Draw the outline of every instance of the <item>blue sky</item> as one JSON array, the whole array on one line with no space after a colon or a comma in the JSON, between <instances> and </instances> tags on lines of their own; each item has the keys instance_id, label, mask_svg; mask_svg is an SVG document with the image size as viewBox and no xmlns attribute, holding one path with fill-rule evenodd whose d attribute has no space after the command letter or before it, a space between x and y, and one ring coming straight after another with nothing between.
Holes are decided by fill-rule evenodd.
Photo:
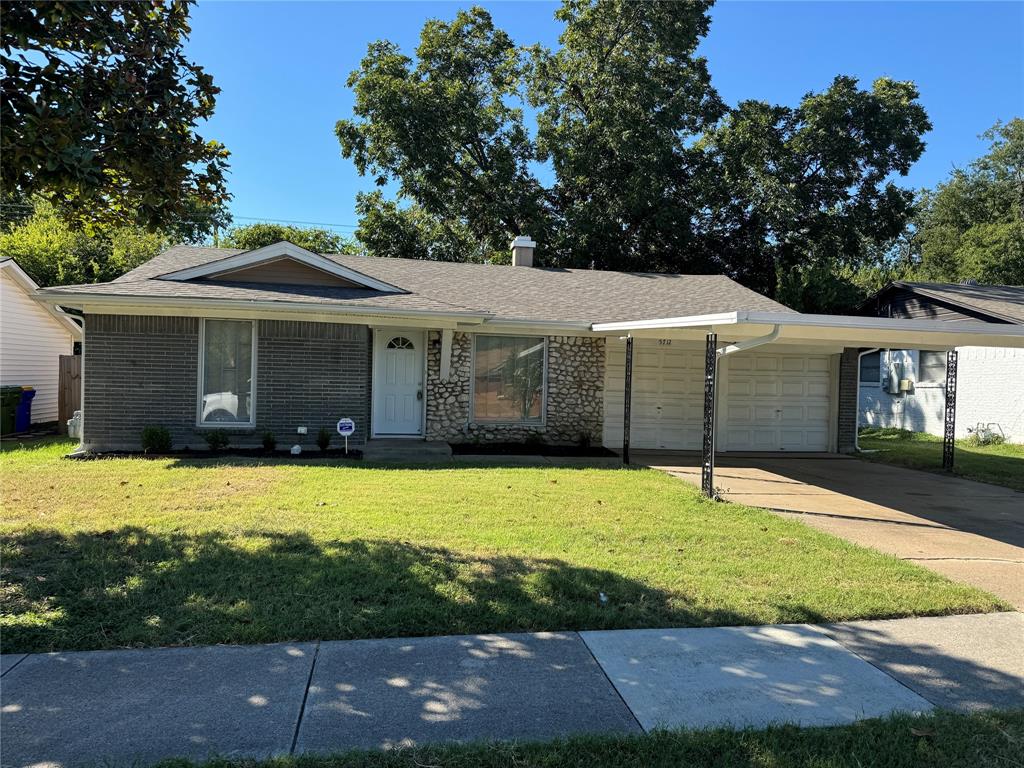
<instances>
[{"instance_id":1,"label":"blue sky","mask_svg":"<svg viewBox=\"0 0 1024 768\"><path fill-rule=\"evenodd\" d=\"M215 117L202 129L205 136L223 141L232 153L229 186L236 223L249 223L240 217L355 225L355 193L372 187L341 154L332 129L337 119L351 115L352 97L344 83L372 41L387 37L411 55L426 18L449 18L472 2L257 2L201 0L193 12L189 54L212 74L221 91ZM712 8L712 27L700 50L708 58L714 84L728 104L751 98L792 105L807 91L825 89L836 74L854 75L866 85L881 75L916 81L934 128L926 137L927 149L904 183L914 187L933 185L980 154L986 145L976 137L996 121L1024 115L1024 2L757 2L725 1ZM556 46L561 27L554 19L555 2L480 2L517 43Z\"/></svg>"}]
</instances>

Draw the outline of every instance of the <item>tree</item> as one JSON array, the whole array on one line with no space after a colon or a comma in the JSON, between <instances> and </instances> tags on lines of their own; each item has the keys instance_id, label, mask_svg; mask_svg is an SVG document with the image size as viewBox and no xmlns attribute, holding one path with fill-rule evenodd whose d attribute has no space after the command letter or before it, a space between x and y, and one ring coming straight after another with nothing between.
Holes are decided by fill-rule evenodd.
<instances>
[{"instance_id":1,"label":"tree","mask_svg":"<svg viewBox=\"0 0 1024 768\"><path fill-rule=\"evenodd\" d=\"M549 266L728 274L754 288L773 295L794 270L813 265L820 274L836 263L856 267L870 250L898 234L911 210L911 194L888 181L893 174L905 174L924 148L920 137L930 126L913 85L882 78L866 91L852 78L840 77L822 94L808 94L796 108L747 101L729 110L712 87L706 61L695 52L708 27L710 2L627 2L623 0L565 0L556 15L566 25L557 50L517 48L481 8L460 12L451 23L431 21L424 26L414 60L386 41L375 43L348 82L356 94L355 115L336 124L343 154L381 186L397 181L396 200L377 192L360 198L358 235L371 252L464 260L503 257L513 236L526 233L539 240L538 263ZM524 99L536 114L535 131L526 127ZM444 247L429 247L440 235Z\"/></svg>"},{"instance_id":2,"label":"tree","mask_svg":"<svg viewBox=\"0 0 1024 768\"><path fill-rule=\"evenodd\" d=\"M91 233L71 226L66 217L50 203L37 199L32 214L15 222L0 234L0 255L13 258L42 286L110 281L150 259L171 244L171 239L164 233L152 231L137 225L94 226Z\"/></svg>"},{"instance_id":3,"label":"tree","mask_svg":"<svg viewBox=\"0 0 1024 768\"><path fill-rule=\"evenodd\" d=\"M913 237L916 277L924 280L954 282L972 278L982 283L1024 285L1024 119L1016 118L1007 123L998 123L982 136L991 142L990 151L963 170L955 170L949 180L922 194Z\"/></svg>"},{"instance_id":4,"label":"tree","mask_svg":"<svg viewBox=\"0 0 1024 768\"><path fill-rule=\"evenodd\" d=\"M798 107L792 108L751 101L743 102L701 142L710 155L704 204L711 213L703 227L704 240L724 256L728 272L746 285L767 293L804 273L822 275L865 264L873 246L882 246L899 236L913 210L913 193L888 181L895 174L905 175L924 150L921 135L931 128L914 84L881 78L868 91L860 89L854 78L837 77L826 92L806 95Z\"/></svg>"},{"instance_id":5,"label":"tree","mask_svg":"<svg viewBox=\"0 0 1024 768\"><path fill-rule=\"evenodd\" d=\"M195 131L199 122L212 116L218 91L210 75L184 55L190 0L156 0L149 2L92 0L79 2L30 2L4 3L0 50L4 73L0 111L0 174L5 192L44 196L67 213L91 222L97 217L122 224L142 223L151 228L168 227L195 214L194 205L221 208L228 198L224 177L228 153L220 143L206 140Z\"/></svg>"},{"instance_id":6,"label":"tree","mask_svg":"<svg viewBox=\"0 0 1024 768\"><path fill-rule=\"evenodd\" d=\"M322 228L312 227L302 227L262 222L233 228L228 232L220 243L221 247L252 250L282 241L287 241L317 253L353 253L359 249L352 239Z\"/></svg>"}]
</instances>

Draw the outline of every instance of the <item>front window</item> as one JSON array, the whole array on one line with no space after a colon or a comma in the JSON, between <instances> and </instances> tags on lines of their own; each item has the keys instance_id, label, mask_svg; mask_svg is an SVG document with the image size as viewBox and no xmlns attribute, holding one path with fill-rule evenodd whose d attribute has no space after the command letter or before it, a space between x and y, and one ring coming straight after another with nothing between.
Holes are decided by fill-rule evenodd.
<instances>
[{"instance_id":1,"label":"front window","mask_svg":"<svg viewBox=\"0 0 1024 768\"><path fill-rule=\"evenodd\" d=\"M542 421L545 379L545 339L541 337L524 337L475 335L473 415L474 421L538 424Z\"/></svg>"},{"instance_id":2,"label":"front window","mask_svg":"<svg viewBox=\"0 0 1024 768\"><path fill-rule=\"evenodd\" d=\"M919 360L918 383L929 383L936 384L945 382L946 372L946 352L922 351L919 354Z\"/></svg>"},{"instance_id":3,"label":"front window","mask_svg":"<svg viewBox=\"0 0 1024 768\"><path fill-rule=\"evenodd\" d=\"M199 423L206 426L250 425L254 423L253 404L254 360L254 323L250 321L218 320L205 320L203 326L201 357L201 383Z\"/></svg>"}]
</instances>

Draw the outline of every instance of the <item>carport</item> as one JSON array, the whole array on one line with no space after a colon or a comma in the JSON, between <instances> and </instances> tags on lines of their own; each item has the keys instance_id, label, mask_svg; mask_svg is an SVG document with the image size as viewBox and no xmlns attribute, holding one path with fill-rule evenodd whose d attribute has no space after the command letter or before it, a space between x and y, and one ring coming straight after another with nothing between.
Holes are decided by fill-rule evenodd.
<instances>
[{"instance_id":1,"label":"carport","mask_svg":"<svg viewBox=\"0 0 1024 768\"><path fill-rule=\"evenodd\" d=\"M702 350L703 405L698 429L701 458L701 489L708 497L715 497L715 460L720 439L720 369L723 360L772 352L781 358L797 359L823 355L833 357L836 373L828 418L834 424L834 437L827 449L847 453L856 447L858 376L859 357L877 349L920 349L947 352L945 425L943 464L948 469L953 467L956 408L957 346L1024 347L1024 326L968 322L954 323L938 321L772 312L737 311L717 314L594 324L591 330L623 343L621 431L623 461L629 463L633 409L634 348L638 340L668 346L675 342ZM763 379L771 385L760 401L751 396L744 404L748 411L761 409L782 415L786 407L785 378L781 374ZM807 392L794 390L789 402L794 409L811 395ZM791 384L807 379L811 374L810 366L789 376ZM672 413L662 413L659 418L672 418ZM758 421L756 412L750 419L755 425ZM748 377L756 389L758 381Z\"/></svg>"}]
</instances>

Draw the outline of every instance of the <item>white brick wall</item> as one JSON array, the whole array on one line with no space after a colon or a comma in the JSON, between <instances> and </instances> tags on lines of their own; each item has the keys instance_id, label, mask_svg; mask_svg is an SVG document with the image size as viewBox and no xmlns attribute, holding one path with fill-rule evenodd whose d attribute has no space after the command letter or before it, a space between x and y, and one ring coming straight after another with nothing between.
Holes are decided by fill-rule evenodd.
<instances>
[{"instance_id":1,"label":"white brick wall","mask_svg":"<svg viewBox=\"0 0 1024 768\"><path fill-rule=\"evenodd\" d=\"M979 423L998 425L1010 441L1024 444L1024 350L1018 349L979 347L961 347L959 351L958 376L957 437L964 437ZM918 384L912 394L894 395L886 393L881 386L861 382L860 392L860 426L893 427L939 435L943 432L944 384ZM903 377L917 381L918 352L914 350L894 350L881 356L883 376L888 364L895 363L903 366Z\"/></svg>"}]
</instances>

